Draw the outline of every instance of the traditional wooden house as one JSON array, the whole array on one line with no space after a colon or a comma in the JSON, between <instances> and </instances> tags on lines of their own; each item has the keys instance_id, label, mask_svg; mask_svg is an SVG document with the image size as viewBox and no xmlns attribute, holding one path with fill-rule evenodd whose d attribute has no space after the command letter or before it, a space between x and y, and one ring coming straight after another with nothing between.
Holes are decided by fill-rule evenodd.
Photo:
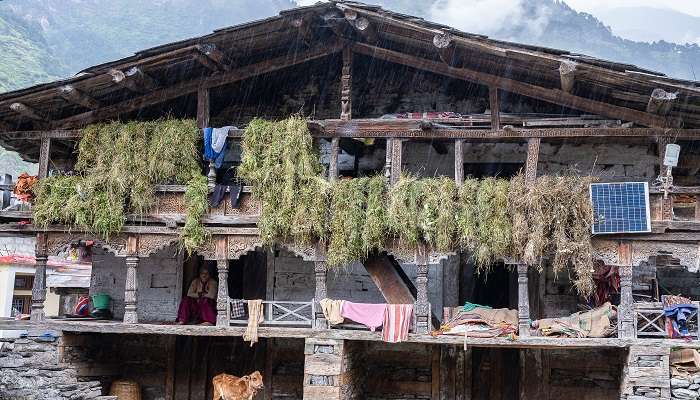
<instances>
[{"instance_id":1,"label":"traditional wooden house","mask_svg":"<svg viewBox=\"0 0 700 400\"><path fill-rule=\"evenodd\" d=\"M471 255L458 249L439 251L422 242L412 247L390 242L381 250L336 272L328 269L326 242L265 244L257 225L263 211L250 186L242 186L234 206L227 191L222 203L207 210L200 220L211 239L190 254L179 246L186 215L185 186L162 183L155 188L155 206L143 213L127 214L119 232L104 237L75 225L33 223L31 211L0 211L2 235L36 237L36 272L32 294L31 322L1 321L0 329L24 329L30 336L0 346L0 398L94 398L107 393L112 380L129 379L138 382L144 399L210 399L212 377L222 371L240 376L259 369L266 385L256 399L476 399L549 398L614 399L670 398L669 352L672 346L697 347L697 313L690 315L691 341L666 339L660 292L698 299L699 204L697 200L700 140L700 89L695 82L673 79L653 71L564 51L500 41L357 2L334 1L286 11L275 17L215 31L209 35L145 50L127 58L89 68L72 78L0 94L0 144L39 164L39 179L75 169L77 145L89 124L110 121L152 121L166 116L196 119L198 127L228 126L229 149L220 168L202 163L211 196L225 172L241 163L240 140L252 118L280 119L296 113L306 116L328 180L384 174L389 184L397 184L403 171L422 177L444 176L461 186L465 178L512 177L522 170L528 185L541 176L561 174L573 167L604 182L643 182L650 196L650 232L592 236L593 261L609 268L610 298L618 313L612 336L590 338L577 325L564 337L543 336L532 320L569 316L585 302L572 287L573 272L531 268L522 259L499 259L489 275L479 274ZM50 319L44 316L46 257L87 240L93 244L90 294L109 294L113 320ZM318 303L326 297L362 303L414 304L411 332L403 343L383 343L381 334L350 324L330 326ZM515 310L517 329L506 336L432 335L465 302ZM202 266L218 281L215 326L174 325L180 300ZM246 321L232 317L232 299L263 299L264 316L255 347L243 342ZM681 145L680 161L671 174L663 162L667 143Z\"/></svg>"}]
</instances>

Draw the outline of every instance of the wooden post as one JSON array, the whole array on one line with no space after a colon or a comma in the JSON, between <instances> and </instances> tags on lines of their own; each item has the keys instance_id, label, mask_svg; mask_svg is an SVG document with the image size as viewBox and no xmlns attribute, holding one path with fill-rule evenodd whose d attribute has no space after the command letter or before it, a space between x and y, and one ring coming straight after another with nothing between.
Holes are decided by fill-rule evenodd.
<instances>
[{"instance_id":1,"label":"wooden post","mask_svg":"<svg viewBox=\"0 0 700 400\"><path fill-rule=\"evenodd\" d=\"M489 89L490 111L491 115L491 124L493 130L500 130L500 112L499 95L498 88L494 86L490 86Z\"/></svg>"},{"instance_id":2,"label":"wooden post","mask_svg":"<svg viewBox=\"0 0 700 400\"><path fill-rule=\"evenodd\" d=\"M391 138L386 138L386 144L385 167L385 177L387 182L391 183L392 162L392 158L393 140L395 140Z\"/></svg>"},{"instance_id":3,"label":"wooden post","mask_svg":"<svg viewBox=\"0 0 700 400\"><path fill-rule=\"evenodd\" d=\"M338 165L339 143L339 138L334 136L331 140L331 151L329 165L328 177L331 182L337 180L338 176Z\"/></svg>"},{"instance_id":4,"label":"wooden post","mask_svg":"<svg viewBox=\"0 0 700 400\"><path fill-rule=\"evenodd\" d=\"M35 257L36 262L34 278L32 290L32 297L30 317L31 322L39 323L43 321L45 316L44 309L44 302L46 298L46 267L48 258L47 239L47 234L43 233L39 233L36 238Z\"/></svg>"},{"instance_id":5,"label":"wooden post","mask_svg":"<svg viewBox=\"0 0 700 400\"><path fill-rule=\"evenodd\" d=\"M197 124L200 129L203 129L209 126L210 120L210 90L205 88L200 88L197 92ZM209 170L207 176L208 184L212 186L216 183L216 169L213 160L209 160L208 166Z\"/></svg>"},{"instance_id":6,"label":"wooden post","mask_svg":"<svg viewBox=\"0 0 700 400\"><path fill-rule=\"evenodd\" d=\"M126 265L127 269L126 273L125 292L125 309L123 323L132 324L138 323L137 304L138 281L137 274L137 270L139 262L138 251L138 236L133 235L128 237L127 242L127 250Z\"/></svg>"},{"instance_id":7,"label":"wooden post","mask_svg":"<svg viewBox=\"0 0 700 400\"><path fill-rule=\"evenodd\" d=\"M217 311L216 326L229 326L230 322L228 283L228 275L229 263L227 251L227 240L225 236L218 236L215 240L215 250L217 262L218 280L218 287L216 307Z\"/></svg>"},{"instance_id":8,"label":"wooden post","mask_svg":"<svg viewBox=\"0 0 700 400\"><path fill-rule=\"evenodd\" d=\"M518 284L518 320L519 336L524 337L530 336L530 310L529 303L528 280L528 264L520 263L517 264Z\"/></svg>"},{"instance_id":9,"label":"wooden post","mask_svg":"<svg viewBox=\"0 0 700 400\"><path fill-rule=\"evenodd\" d=\"M315 289L314 300L316 308L316 312L314 324L315 328L324 329L329 328L329 325L320 307L319 301L327 297L327 265L324 245L320 244L317 245L316 258L314 265L315 281Z\"/></svg>"},{"instance_id":10,"label":"wooden post","mask_svg":"<svg viewBox=\"0 0 700 400\"><path fill-rule=\"evenodd\" d=\"M672 138L666 136L658 138L657 148L658 150L658 161L660 177L667 177L669 167L665 166L664 163L666 145L672 143ZM673 194L661 197L661 206L662 220L667 221L673 220Z\"/></svg>"},{"instance_id":11,"label":"wooden post","mask_svg":"<svg viewBox=\"0 0 700 400\"><path fill-rule=\"evenodd\" d=\"M348 46L343 49L342 58L343 66L342 64L341 79L341 112L340 119L346 121L352 119L352 64L353 56L351 47Z\"/></svg>"},{"instance_id":12,"label":"wooden post","mask_svg":"<svg viewBox=\"0 0 700 400\"><path fill-rule=\"evenodd\" d=\"M391 166L390 183L393 184L397 183L401 176L402 168L402 140L395 138L391 140L392 149L391 150Z\"/></svg>"},{"instance_id":13,"label":"wooden post","mask_svg":"<svg viewBox=\"0 0 700 400\"><path fill-rule=\"evenodd\" d=\"M636 335L634 327L634 315L633 304L632 281L633 276L632 263L632 251L630 242L620 242L618 246L618 259L620 264L619 268L620 280L620 305L618 308L618 319L619 323L618 330L618 338L634 338Z\"/></svg>"},{"instance_id":14,"label":"wooden post","mask_svg":"<svg viewBox=\"0 0 700 400\"><path fill-rule=\"evenodd\" d=\"M424 243L420 243L416 250L416 268L417 272L416 281L416 288L417 292L415 305L414 309L416 317L416 333L423 334L429 334L431 324L430 311L430 304L428 300L428 251L427 247Z\"/></svg>"},{"instance_id":15,"label":"wooden post","mask_svg":"<svg viewBox=\"0 0 700 400\"><path fill-rule=\"evenodd\" d=\"M464 181L464 170L463 149L463 145L464 141L460 139L456 139L454 144L455 150L455 181L458 187L462 185Z\"/></svg>"},{"instance_id":16,"label":"wooden post","mask_svg":"<svg viewBox=\"0 0 700 400\"><path fill-rule=\"evenodd\" d=\"M38 172L38 179L45 179L48 175L50 156L51 138L47 137L42 137L40 146L40 150Z\"/></svg>"},{"instance_id":17,"label":"wooden post","mask_svg":"<svg viewBox=\"0 0 700 400\"><path fill-rule=\"evenodd\" d=\"M540 146L540 138L529 138L528 141L527 155L525 173L526 182L529 184L533 184L536 179L537 175L537 171L538 161Z\"/></svg>"}]
</instances>

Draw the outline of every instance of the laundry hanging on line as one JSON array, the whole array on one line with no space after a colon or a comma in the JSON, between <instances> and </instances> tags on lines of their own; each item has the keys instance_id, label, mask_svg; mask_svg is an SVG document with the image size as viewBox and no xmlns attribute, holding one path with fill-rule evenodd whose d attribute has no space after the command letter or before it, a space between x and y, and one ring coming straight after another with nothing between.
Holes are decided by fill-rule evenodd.
<instances>
[{"instance_id":1,"label":"laundry hanging on line","mask_svg":"<svg viewBox=\"0 0 700 400\"><path fill-rule=\"evenodd\" d=\"M216 168L220 168L223 163L225 157L227 140L229 131L235 127L229 126L215 128L207 127L203 129L204 145L204 156L206 160L213 161Z\"/></svg>"}]
</instances>

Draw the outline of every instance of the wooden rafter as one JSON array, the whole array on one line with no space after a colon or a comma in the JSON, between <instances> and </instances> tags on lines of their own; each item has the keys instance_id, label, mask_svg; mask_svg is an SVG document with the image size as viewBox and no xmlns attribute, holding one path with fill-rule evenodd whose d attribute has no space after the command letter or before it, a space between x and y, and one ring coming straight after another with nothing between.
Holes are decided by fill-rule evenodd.
<instances>
[{"instance_id":1,"label":"wooden rafter","mask_svg":"<svg viewBox=\"0 0 700 400\"><path fill-rule=\"evenodd\" d=\"M110 70L109 73L113 83L134 92L144 93L156 90L159 86L155 79L149 76L138 67L134 66L125 71L114 69Z\"/></svg>"},{"instance_id":2,"label":"wooden rafter","mask_svg":"<svg viewBox=\"0 0 700 400\"><path fill-rule=\"evenodd\" d=\"M75 115L55 122L56 128L85 124L113 117L136 110L140 108L164 102L196 91L201 88L211 88L247 79L251 77L272 72L333 54L342 50L343 45L337 41L329 45L317 46L305 51L297 52L290 55L285 55L242 67L206 78L187 81L169 87L156 90L138 97L103 107L97 110Z\"/></svg>"},{"instance_id":3,"label":"wooden rafter","mask_svg":"<svg viewBox=\"0 0 700 400\"><path fill-rule=\"evenodd\" d=\"M450 77L496 87L503 90L579 110L613 118L618 118L648 126L657 127L665 127L669 125L667 118L632 109L577 96L558 89L543 87L465 68L454 68L439 62L363 43L355 43L352 48L355 52L392 62Z\"/></svg>"},{"instance_id":4,"label":"wooden rafter","mask_svg":"<svg viewBox=\"0 0 700 400\"><path fill-rule=\"evenodd\" d=\"M70 103L76 104L84 107L90 109L96 109L100 107L101 103L92 97L75 88L73 85L64 85L57 89L60 96Z\"/></svg>"},{"instance_id":5,"label":"wooden rafter","mask_svg":"<svg viewBox=\"0 0 700 400\"><path fill-rule=\"evenodd\" d=\"M575 81L575 76L577 65L574 61L564 61L559 65L560 82L562 91L569 93L571 93L573 89Z\"/></svg>"},{"instance_id":6,"label":"wooden rafter","mask_svg":"<svg viewBox=\"0 0 700 400\"><path fill-rule=\"evenodd\" d=\"M661 115L668 115L672 108L674 103L678 97L678 92L668 92L660 88L658 88L653 90L651 94L646 108L647 112L656 114Z\"/></svg>"},{"instance_id":7,"label":"wooden rafter","mask_svg":"<svg viewBox=\"0 0 700 400\"><path fill-rule=\"evenodd\" d=\"M17 102L10 104L9 108L13 111L17 113L32 120L45 122L49 120L47 116L32 108L28 106L23 103Z\"/></svg>"},{"instance_id":8,"label":"wooden rafter","mask_svg":"<svg viewBox=\"0 0 700 400\"><path fill-rule=\"evenodd\" d=\"M230 65L225 56L214 44L204 44L196 46L197 51L194 56L195 58L200 64L214 72L224 71L228 71L231 69Z\"/></svg>"},{"instance_id":9,"label":"wooden rafter","mask_svg":"<svg viewBox=\"0 0 700 400\"><path fill-rule=\"evenodd\" d=\"M441 60L448 65L452 65L455 54L456 47L451 34L446 32L442 32L437 34L433 38L433 45L438 51Z\"/></svg>"}]
</instances>

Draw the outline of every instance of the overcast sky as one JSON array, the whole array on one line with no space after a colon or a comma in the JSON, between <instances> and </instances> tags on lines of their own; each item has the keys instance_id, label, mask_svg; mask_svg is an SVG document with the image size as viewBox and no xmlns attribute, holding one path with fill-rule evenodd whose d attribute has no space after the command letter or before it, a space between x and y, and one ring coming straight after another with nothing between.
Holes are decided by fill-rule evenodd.
<instances>
[{"instance_id":1,"label":"overcast sky","mask_svg":"<svg viewBox=\"0 0 700 400\"><path fill-rule=\"evenodd\" d=\"M595 15L595 12L600 9L627 6L644 6L656 8L668 8L695 16L700 17L700 0L612 0L565 0L565 2L578 11L583 11Z\"/></svg>"}]
</instances>

